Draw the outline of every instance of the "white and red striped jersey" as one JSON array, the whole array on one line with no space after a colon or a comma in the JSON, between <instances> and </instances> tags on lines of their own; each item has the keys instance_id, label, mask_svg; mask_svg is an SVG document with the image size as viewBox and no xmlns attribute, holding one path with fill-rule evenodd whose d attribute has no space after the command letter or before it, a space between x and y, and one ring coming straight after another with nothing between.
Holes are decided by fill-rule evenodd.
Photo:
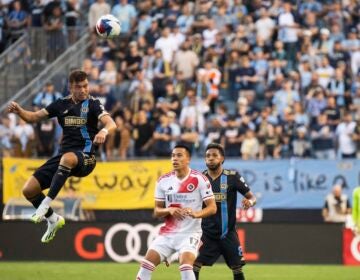
<instances>
[{"instance_id":1,"label":"white and red striped jersey","mask_svg":"<svg viewBox=\"0 0 360 280\"><path fill-rule=\"evenodd\" d=\"M158 179L155 191L155 200L165 202L165 207L170 207L191 208L194 212L202 210L203 201L214 197L213 194L210 182L202 173L195 170L190 169L189 174L181 180L176 176L174 171L166 174L162 176ZM160 234L177 233L190 233L197 232L201 233L201 219L195 219L191 217L187 217L181 221L171 216L167 216L165 219L165 225L160 230Z\"/></svg>"}]
</instances>

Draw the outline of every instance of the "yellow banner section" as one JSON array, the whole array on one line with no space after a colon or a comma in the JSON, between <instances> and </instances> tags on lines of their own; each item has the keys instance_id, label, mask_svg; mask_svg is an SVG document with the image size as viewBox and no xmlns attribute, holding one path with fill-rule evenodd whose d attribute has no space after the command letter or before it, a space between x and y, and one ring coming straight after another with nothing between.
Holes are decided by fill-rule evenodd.
<instances>
[{"instance_id":1,"label":"yellow banner section","mask_svg":"<svg viewBox=\"0 0 360 280\"><path fill-rule=\"evenodd\" d=\"M98 162L94 171L86 177L81 178L73 177L69 178L59 194L59 199L62 196L68 196L70 190L75 190L75 194L71 191L71 196L74 195L82 199L82 207L85 209L141 209L154 207L154 188L158 177L172 170L172 168L170 160L151 160L147 161L105 162ZM3 178L3 202L6 203L9 199L22 197L22 187L26 181L39 166L45 162L44 160L36 160L13 158L3 158L4 175Z\"/></svg>"}]
</instances>

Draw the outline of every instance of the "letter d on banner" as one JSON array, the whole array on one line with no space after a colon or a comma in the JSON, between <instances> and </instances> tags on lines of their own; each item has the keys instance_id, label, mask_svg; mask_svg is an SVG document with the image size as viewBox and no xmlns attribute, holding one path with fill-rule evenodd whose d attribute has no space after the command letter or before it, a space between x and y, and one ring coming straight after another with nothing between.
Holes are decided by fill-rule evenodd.
<instances>
[{"instance_id":1,"label":"letter d on banner","mask_svg":"<svg viewBox=\"0 0 360 280\"><path fill-rule=\"evenodd\" d=\"M344 230L343 228L343 263L346 265L359 265L360 267L360 235L354 235L354 233L349 229L345 228Z\"/></svg>"}]
</instances>

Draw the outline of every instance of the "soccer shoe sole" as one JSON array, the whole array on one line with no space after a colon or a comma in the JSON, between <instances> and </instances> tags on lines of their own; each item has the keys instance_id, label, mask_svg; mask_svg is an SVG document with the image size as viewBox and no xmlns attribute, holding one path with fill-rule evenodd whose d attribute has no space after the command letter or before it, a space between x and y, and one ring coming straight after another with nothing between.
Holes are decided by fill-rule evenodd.
<instances>
[{"instance_id":1,"label":"soccer shoe sole","mask_svg":"<svg viewBox=\"0 0 360 280\"><path fill-rule=\"evenodd\" d=\"M57 223L56 227L51 231L52 232L47 235L47 233L47 231L44 235L41 240L42 243L48 243L53 240L55 236L57 231L62 228L65 224L65 219L62 217L58 218L60 219ZM46 238L45 239L46 234L48 237Z\"/></svg>"}]
</instances>

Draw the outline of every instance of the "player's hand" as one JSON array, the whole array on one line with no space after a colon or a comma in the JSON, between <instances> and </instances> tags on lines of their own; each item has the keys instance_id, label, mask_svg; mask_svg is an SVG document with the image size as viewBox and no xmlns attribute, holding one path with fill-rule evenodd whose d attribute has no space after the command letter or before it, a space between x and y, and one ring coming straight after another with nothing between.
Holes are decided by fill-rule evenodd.
<instances>
[{"instance_id":1,"label":"player's hand","mask_svg":"<svg viewBox=\"0 0 360 280\"><path fill-rule=\"evenodd\" d=\"M184 208L186 215L193 218L198 218L198 213L193 211L191 208Z\"/></svg>"},{"instance_id":2,"label":"player's hand","mask_svg":"<svg viewBox=\"0 0 360 280\"><path fill-rule=\"evenodd\" d=\"M20 110L21 110L21 106L17 103L13 101L8 105L8 112L12 113L19 114Z\"/></svg>"},{"instance_id":3,"label":"player's hand","mask_svg":"<svg viewBox=\"0 0 360 280\"><path fill-rule=\"evenodd\" d=\"M245 210L249 209L252 205L251 201L245 198L243 198L242 203L242 208Z\"/></svg>"},{"instance_id":4,"label":"player's hand","mask_svg":"<svg viewBox=\"0 0 360 280\"><path fill-rule=\"evenodd\" d=\"M105 142L107 134L108 133L102 130L100 130L95 136L93 142L96 144L101 144Z\"/></svg>"},{"instance_id":5,"label":"player's hand","mask_svg":"<svg viewBox=\"0 0 360 280\"><path fill-rule=\"evenodd\" d=\"M186 209L174 207L170 207L169 209L170 215L179 220L183 220L184 219L188 216L187 213Z\"/></svg>"}]
</instances>

